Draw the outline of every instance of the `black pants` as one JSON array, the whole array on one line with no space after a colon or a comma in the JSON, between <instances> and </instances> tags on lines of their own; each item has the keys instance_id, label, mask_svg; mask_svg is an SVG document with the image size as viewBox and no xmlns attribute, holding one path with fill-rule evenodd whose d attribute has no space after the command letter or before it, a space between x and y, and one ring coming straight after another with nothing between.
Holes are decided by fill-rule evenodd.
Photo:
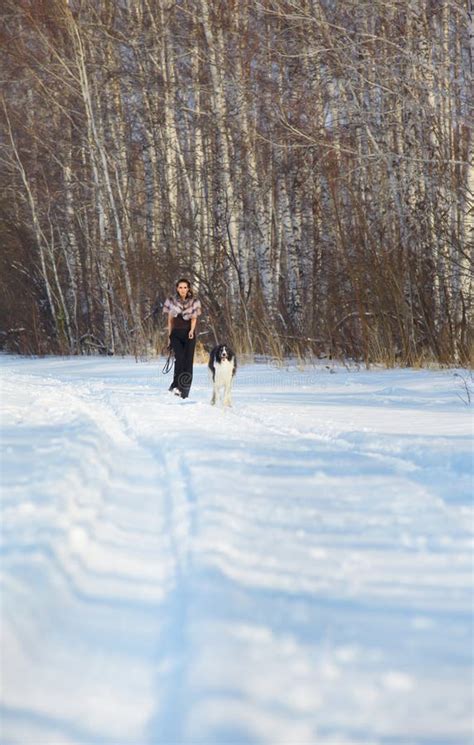
<instances>
[{"instance_id":1,"label":"black pants","mask_svg":"<svg viewBox=\"0 0 474 745\"><path fill-rule=\"evenodd\" d=\"M173 381L169 389L178 388L183 398L187 398L191 387L193 372L193 361L196 341L195 338L189 339L189 329L173 329L171 333L170 342L175 356L174 373Z\"/></svg>"}]
</instances>

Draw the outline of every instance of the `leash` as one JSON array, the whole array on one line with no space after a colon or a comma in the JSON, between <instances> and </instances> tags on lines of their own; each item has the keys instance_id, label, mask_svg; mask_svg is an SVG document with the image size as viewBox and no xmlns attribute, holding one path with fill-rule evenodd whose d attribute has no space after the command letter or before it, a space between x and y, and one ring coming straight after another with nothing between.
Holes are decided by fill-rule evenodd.
<instances>
[{"instance_id":1,"label":"leash","mask_svg":"<svg viewBox=\"0 0 474 745\"><path fill-rule=\"evenodd\" d=\"M168 357L162 370L162 373L165 374L169 373L173 365L173 351L171 348L169 351Z\"/></svg>"}]
</instances>

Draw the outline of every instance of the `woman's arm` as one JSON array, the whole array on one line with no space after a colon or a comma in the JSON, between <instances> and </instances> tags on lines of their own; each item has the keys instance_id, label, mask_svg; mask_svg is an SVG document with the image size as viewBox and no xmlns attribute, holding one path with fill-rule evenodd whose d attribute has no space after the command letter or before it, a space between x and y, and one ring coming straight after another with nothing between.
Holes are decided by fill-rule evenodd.
<instances>
[{"instance_id":1,"label":"woman's arm","mask_svg":"<svg viewBox=\"0 0 474 745\"><path fill-rule=\"evenodd\" d=\"M191 327L189 333L189 337L190 339L194 338L196 324L197 322L197 318L201 313L201 302L197 297L193 302L193 310L191 318Z\"/></svg>"},{"instance_id":2,"label":"woman's arm","mask_svg":"<svg viewBox=\"0 0 474 745\"><path fill-rule=\"evenodd\" d=\"M168 314L167 323L167 340L166 347L168 351L171 350L171 335L173 324L173 319L171 315L172 314Z\"/></svg>"},{"instance_id":3,"label":"woman's arm","mask_svg":"<svg viewBox=\"0 0 474 745\"><path fill-rule=\"evenodd\" d=\"M163 306L163 311L167 316L167 325L168 347L170 342L170 338L173 326L173 318L171 310L171 305L170 300L171 299L167 298Z\"/></svg>"}]
</instances>

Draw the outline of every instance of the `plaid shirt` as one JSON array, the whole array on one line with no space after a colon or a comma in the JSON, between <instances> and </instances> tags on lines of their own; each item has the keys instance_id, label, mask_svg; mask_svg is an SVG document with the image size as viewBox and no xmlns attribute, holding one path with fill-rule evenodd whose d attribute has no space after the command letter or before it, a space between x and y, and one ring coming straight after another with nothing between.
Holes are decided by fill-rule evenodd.
<instances>
[{"instance_id":1,"label":"plaid shirt","mask_svg":"<svg viewBox=\"0 0 474 745\"><path fill-rule=\"evenodd\" d=\"M163 313L168 313L174 318L181 314L184 320L189 320L192 318L197 318L201 313L201 301L197 298L189 298L183 301L175 296L170 296L165 301L163 308Z\"/></svg>"}]
</instances>

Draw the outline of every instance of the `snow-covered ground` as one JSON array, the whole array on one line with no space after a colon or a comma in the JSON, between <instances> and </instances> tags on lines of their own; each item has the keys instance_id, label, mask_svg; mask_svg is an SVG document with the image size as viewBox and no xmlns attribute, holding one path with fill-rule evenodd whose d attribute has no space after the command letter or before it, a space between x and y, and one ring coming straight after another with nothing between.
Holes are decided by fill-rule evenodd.
<instances>
[{"instance_id":1,"label":"snow-covered ground","mask_svg":"<svg viewBox=\"0 0 474 745\"><path fill-rule=\"evenodd\" d=\"M27 359L1 357L2 383L1 706L1 742L5 745L109 744L357 745L466 745L472 741L472 410L464 404L462 381L450 371L358 371L243 365L237 373L232 411L211 406L207 369L198 364L190 400L180 401L165 392L170 379L161 375L162 361L142 363L115 358Z\"/></svg>"}]
</instances>

